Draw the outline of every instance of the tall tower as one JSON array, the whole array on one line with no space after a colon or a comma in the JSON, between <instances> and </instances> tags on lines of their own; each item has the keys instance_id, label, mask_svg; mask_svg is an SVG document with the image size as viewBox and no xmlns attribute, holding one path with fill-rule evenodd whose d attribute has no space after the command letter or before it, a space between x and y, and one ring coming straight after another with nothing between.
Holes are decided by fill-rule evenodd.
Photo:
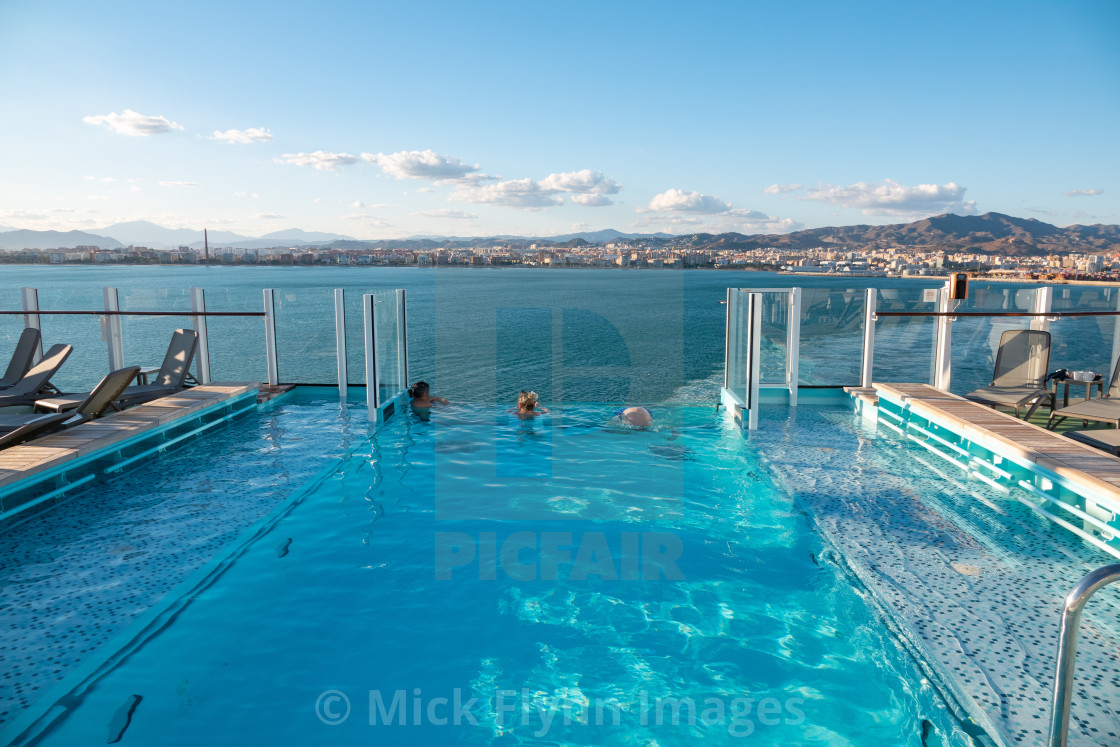
<instances>
[{"instance_id":1,"label":"tall tower","mask_svg":"<svg viewBox=\"0 0 1120 747\"><path fill-rule=\"evenodd\" d=\"M204 227L204 262L208 265L210 261L209 257L208 240L208 231Z\"/></svg>"}]
</instances>

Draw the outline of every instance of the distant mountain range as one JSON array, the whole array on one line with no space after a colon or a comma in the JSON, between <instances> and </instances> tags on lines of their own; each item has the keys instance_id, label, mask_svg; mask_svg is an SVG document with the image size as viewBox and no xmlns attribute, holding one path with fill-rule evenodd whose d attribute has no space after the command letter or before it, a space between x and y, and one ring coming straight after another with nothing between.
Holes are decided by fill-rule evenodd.
<instances>
[{"instance_id":1,"label":"distant mountain range","mask_svg":"<svg viewBox=\"0 0 1120 747\"><path fill-rule=\"evenodd\" d=\"M832 245L854 251L897 246L1020 256L1120 250L1120 225L1076 225L1060 228L1035 219L1022 219L995 212L977 216L941 215L905 224L826 227L781 234L702 233L679 236L668 234L629 234L610 229L545 237L496 236L478 237L415 236L404 239L360 240L340 234L309 232L294 228L278 231L255 238L225 231L209 231L210 248L255 249L277 247L316 247L357 250L398 248L417 252L482 244L533 243L556 246L579 246L633 238L668 243L698 250L744 250L765 247L793 250ZM113 224L94 233L75 231L0 230L0 250L69 248L86 244L114 250L127 245L169 248L185 245L195 249L203 247L203 232L187 229L168 229L145 221Z\"/></svg>"}]
</instances>

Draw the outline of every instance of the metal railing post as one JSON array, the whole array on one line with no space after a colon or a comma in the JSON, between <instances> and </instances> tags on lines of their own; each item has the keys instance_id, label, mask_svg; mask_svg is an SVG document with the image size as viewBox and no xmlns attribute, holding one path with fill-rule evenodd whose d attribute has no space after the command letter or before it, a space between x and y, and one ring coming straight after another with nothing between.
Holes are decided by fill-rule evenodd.
<instances>
[{"instance_id":1,"label":"metal railing post","mask_svg":"<svg viewBox=\"0 0 1120 747\"><path fill-rule=\"evenodd\" d=\"M407 390L410 385L408 377L408 356L407 333L406 294L405 289L397 289L398 311L398 355L401 379L401 388Z\"/></svg>"},{"instance_id":2,"label":"metal railing post","mask_svg":"<svg viewBox=\"0 0 1120 747\"><path fill-rule=\"evenodd\" d=\"M748 415L748 430L758 429L759 403L761 320L762 293L748 293L748 358L747 375L748 379L746 391Z\"/></svg>"},{"instance_id":3,"label":"metal railing post","mask_svg":"<svg viewBox=\"0 0 1120 747\"><path fill-rule=\"evenodd\" d=\"M201 385L207 385L211 383L211 374L206 316L199 315L206 312L205 293L203 288L191 287L190 291L193 328L198 336L196 362L198 374L198 380Z\"/></svg>"},{"instance_id":4,"label":"metal railing post","mask_svg":"<svg viewBox=\"0 0 1120 747\"><path fill-rule=\"evenodd\" d=\"M121 317L114 314L104 316L103 331L103 338L107 343L108 350L109 370L114 371L124 368L123 339L121 321ZM108 312L114 312L119 311L119 299L117 289L112 287L103 287L104 310Z\"/></svg>"},{"instance_id":5,"label":"metal railing post","mask_svg":"<svg viewBox=\"0 0 1120 747\"><path fill-rule=\"evenodd\" d=\"M275 316L274 289L263 289L263 295L265 318L266 351L268 383L269 387L276 387L279 383Z\"/></svg>"},{"instance_id":6,"label":"metal railing post","mask_svg":"<svg viewBox=\"0 0 1120 747\"><path fill-rule=\"evenodd\" d=\"M937 328L935 340L934 361L934 380L933 384L936 388L947 391L950 387L951 375L951 330L952 318L948 316L938 316L937 321ZM940 288L938 307L939 312L946 313L950 311L951 300L948 281L941 290Z\"/></svg>"},{"instance_id":7,"label":"metal railing post","mask_svg":"<svg viewBox=\"0 0 1120 747\"><path fill-rule=\"evenodd\" d=\"M867 288L866 293L864 323L864 334L861 367L861 387L868 388L872 387L873 372L876 312L877 306L877 291L873 288Z\"/></svg>"},{"instance_id":8,"label":"metal railing post","mask_svg":"<svg viewBox=\"0 0 1120 747\"><path fill-rule=\"evenodd\" d=\"M1052 310L1053 286L1040 286L1035 292L1033 312L1039 314L1047 314ZM1031 326L1031 330L1049 331L1049 320L1045 315L1032 318Z\"/></svg>"},{"instance_id":9,"label":"metal railing post","mask_svg":"<svg viewBox=\"0 0 1120 747\"><path fill-rule=\"evenodd\" d=\"M376 346L377 342L375 318L375 302L373 294L363 294L363 318L365 365L365 375L368 415L370 420L376 419L379 406L379 385L377 371Z\"/></svg>"},{"instance_id":10,"label":"metal railing post","mask_svg":"<svg viewBox=\"0 0 1120 747\"><path fill-rule=\"evenodd\" d=\"M334 289L334 305L335 315L337 372L340 399L346 399L348 384L346 330L346 322L344 289Z\"/></svg>"},{"instance_id":11,"label":"metal railing post","mask_svg":"<svg viewBox=\"0 0 1120 747\"><path fill-rule=\"evenodd\" d=\"M1068 743L1068 732L1075 671L1076 651L1081 615L1088 600L1097 590L1120 579L1120 564L1113 564L1096 569L1083 577L1065 598L1061 617L1049 736L1047 744L1051 747L1066 747Z\"/></svg>"},{"instance_id":12,"label":"metal railing post","mask_svg":"<svg viewBox=\"0 0 1120 747\"><path fill-rule=\"evenodd\" d=\"M799 376L799 353L801 302L801 288L795 287L790 290L787 320L787 357L786 376L790 394L789 403L791 407L795 407L797 403Z\"/></svg>"},{"instance_id":13,"label":"metal railing post","mask_svg":"<svg viewBox=\"0 0 1120 747\"><path fill-rule=\"evenodd\" d=\"M24 314L24 321L25 327L37 329L42 332L40 315L33 313L39 310L37 290L36 288L23 287L21 290ZM42 358L43 352L42 338L40 333L40 338L37 344L37 348L34 357L36 362Z\"/></svg>"}]
</instances>

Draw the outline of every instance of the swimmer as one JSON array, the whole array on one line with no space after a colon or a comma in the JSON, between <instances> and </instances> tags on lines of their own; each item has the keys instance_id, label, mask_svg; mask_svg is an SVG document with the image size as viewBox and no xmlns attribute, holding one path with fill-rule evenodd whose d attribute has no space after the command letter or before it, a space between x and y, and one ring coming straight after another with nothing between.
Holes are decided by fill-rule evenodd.
<instances>
[{"instance_id":1,"label":"swimmer","mask_svg":"<svg viewBox=\"0 0 1120 747\"><path fill-rule=\"evenodd\" d=\"M530 419L540 414L546 414L550 412L547 408L538 405L538 396L534 391L520 390L516 412L518 418L525 420Z\"/></svg>"},{"instance_id":2,"label":"swimmer","mask_svg":"<svg viewBox=\"0 0 1120 747\"><path fill-rule=\"evenodd\" d=\"M423 381L418 381L413 386L408 389L408 394L411 399L411 404L414 408L425 409L430 409L433 404L439 404L446 405L450 403L446 398L430 395L430 385Z\"/></svg>"},{"instance_id":3,"label":"swimmer","mask_svg":"<svg viewBox=\"0 0 1120 747\"><path fill-rule=\"evenodd\" d=\"M646 408L638 406L619 408L614 415L623 423L637 427L643 428L648 427L652 424L652 416Z\"/></svg>"}]
</instances>

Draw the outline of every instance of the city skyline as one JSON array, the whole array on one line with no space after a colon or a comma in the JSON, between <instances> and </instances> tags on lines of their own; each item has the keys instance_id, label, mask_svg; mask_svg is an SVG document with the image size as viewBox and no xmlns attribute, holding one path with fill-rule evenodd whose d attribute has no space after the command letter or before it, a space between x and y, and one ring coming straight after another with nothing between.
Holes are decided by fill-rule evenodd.
<instances>
[{"instance_id":1,"label":"city skyline","mask_svg":"<svg viewBox=\"0 0 1120 747\"><path fill-rule=\"evenodd\" d=\"M0 155L0 230L95 230L124 220L259 235L291 227L375 239L422 235L549 235L610 228L632 233L779 233L828 225L899 223L937 214L1001 212L1055 223L1120 223L1120 159L1113 129L1120 113L1120 10L1114 3L1019 4L1014 15L958 2L914 9L880 2L852 8L820 3L796 8L709 4L672 8L636 5L429 7L422 17L407 6L336 4L308 16L301 5L245 3L232 7L205 2L187 8L62 5L0 8L0 102L9 114L0 126L8 145Z\"/></svg>"}]
</instances>

